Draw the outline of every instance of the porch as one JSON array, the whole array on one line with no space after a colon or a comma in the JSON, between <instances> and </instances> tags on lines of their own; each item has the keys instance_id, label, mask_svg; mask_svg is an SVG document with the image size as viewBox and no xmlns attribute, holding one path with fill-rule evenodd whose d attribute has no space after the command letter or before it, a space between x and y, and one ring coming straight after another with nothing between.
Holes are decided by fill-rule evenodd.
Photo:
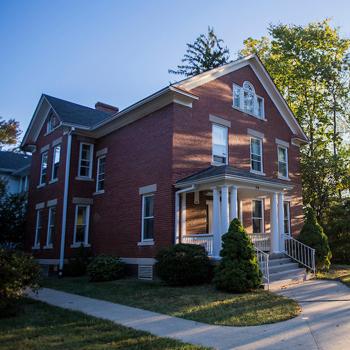
<instances>
[{"instance_id":1,"label":"porch","mask_svg":"<svg viewBox=\"0 0 350 350\"><path fill-rule=\"evenodd\" d=\"M257 249L262 252L269 253L280 253L285 251L285 235L290 235L290 212L289 203L285 201L285 192L293 187L278 180L269 180L262 176L228 166L213 167L214 166L178 182L176 186L178 190L175 197L175 242L198 244L204 246L209 256L218 259L220 254L222 235L227 232L230 222L235 218L239 218Z\"/></svg>"}]
</instances>

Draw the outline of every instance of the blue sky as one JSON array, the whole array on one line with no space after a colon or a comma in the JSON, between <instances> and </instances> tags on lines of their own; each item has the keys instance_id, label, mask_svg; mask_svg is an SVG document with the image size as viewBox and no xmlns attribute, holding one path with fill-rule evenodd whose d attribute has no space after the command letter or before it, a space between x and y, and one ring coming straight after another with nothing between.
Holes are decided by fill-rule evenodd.
<instances>
[{"instance_id":1,"label":"blue sky","mask_svg":"<svg viewBox=\"0 0 350 350\"><path fill-rule=\"evenodd\" d=\"M270 23L304 24L332 17L332 24L340 27L342 35L350 38L350 2L343 0L324 1L293 0L235 1L193 1L189 0L157 1L111 1L104 0L94 1L71 0L49 1L32 1L0 0L0 117L19 119L23 132L27 127L42 92L93 107L96 101L102 101L123 108L166 85L175 78L167 73L167 69L176 67L184 53L187 42L191 42L211 24L219 36L224 39L233 56L242 46L243 40L249 36L258 37L266 34L266 29Z\"/></svg>"}]
</instances>

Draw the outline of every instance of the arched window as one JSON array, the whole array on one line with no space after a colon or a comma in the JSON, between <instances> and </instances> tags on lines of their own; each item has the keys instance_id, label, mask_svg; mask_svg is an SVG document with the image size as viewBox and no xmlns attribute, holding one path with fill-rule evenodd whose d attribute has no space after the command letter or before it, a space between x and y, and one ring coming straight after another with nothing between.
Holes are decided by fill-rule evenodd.
<instances>
[{"instance_id":1,"label":"arched window","mask_svg":"<svg viewBox=\"0 0 350 350\"><path fill-rule=\"evenodd\" d=\"M47 125L47 133L51 132L52 131L59 125L59 120L53 112L52 111L49 115Z\"/></svg>"},{"instance_id":2,"label":"arched window","mask_svg":"<svg viewBox=\"0 0 350 350\"><path fill-rule=\"evenodd\" d=\"M245 112L255 116L261 119L264 119L264 99L256 94L254 86L248 81L245 81L241 87L233 83L233 107L237 108Z\"/></svg>"}]
</instances>

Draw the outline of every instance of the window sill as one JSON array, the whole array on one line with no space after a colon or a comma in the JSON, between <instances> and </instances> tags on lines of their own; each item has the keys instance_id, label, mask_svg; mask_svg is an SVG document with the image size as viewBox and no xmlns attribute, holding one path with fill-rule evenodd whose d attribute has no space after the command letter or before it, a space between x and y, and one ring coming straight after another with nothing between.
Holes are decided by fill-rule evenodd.
<instances>
[{"instance_id":1,"label":"window sill","mask_svg":"<svg viewBox=\"0 0 350 350\"><path fill-rule=\"evenodd\" d=\"M292 180L288 177L280 176L279 174L278 179L286 181L290 181Z\"/></svg>"},{"instance_id":2,"label":"window sill","mask_svg":"<svg viewBox=\"0 0 350 350\"><path fill-rule=\"evenodd\" d=\"M254 170L250 170L250 172L257 175L265 176L267 175L263 172L256 171Z\"/></svg>"},{"instance_id":3,"label":"window sill","mask_svg":"<svg viewBox=\"0 0 350 350\"><path fill-rule=\"evenodd\" d=\"M212 161L211 164L213 166L224 166L229 164L226 163L220 163Z\"/></svg>"},{"instance_id":4,"label":"window sill","mask_svg":"<svg viewBox=\"0 0 350 350\"><path fill-rule=\"evenodd\" d=\"M46 245L42 248L45 249L53 249L53 245L51 243L50 245Z\"/></svg>"},{"instance_id":5,"label":"window sill","mask_svg":"<svg viewBox=\"0 0 350 350\"><path fill-rule=\"evenodd\" d=\"M87 244L80 242L77 243L70 244L72 245L69 247L74 248L80 248L82 245L84 248L91 247L91 245L89 244Z\"/></svg>"},{"instance_id":6,"label":"window sill","mask_svg":"<svg viewBox=\"0 0 350 350\"><path fill-rule=\"evenodd\" d=\"M46 183L41 184L37 185L37 189L42 188L46 186Z\"/></svg>"},{"instance_id":7,"label":"window sill","mask_svg":"<svg viewBox=\"0 0 350 350\"><path fill-rule=\"evenodd\" d=\"M77 176L76 175L75 180L86 181L94 181L94 179L89 177L85 177Z\"/></svg>"},{"instance_id":8,"label":"window sill","mask_svg":"<svg viewBox=\"0 0 350 350\"><path fill-rule=\"evenodd\" d=\"M260 117L254 114L242 109L237 107L233 105L232 104L232 108L237 110L243 113L253 117L259 120L267 122L266 121L268 120L264 117L266 116L263 117Z\"/></svg>"},{"instance_id":9,"label":"window sill","mask_svg":"<svg viewBox=\"0 0 350 350\"><path fill-rule=\"evenodd\" d=\"M57 183L58 182L58 178L54 179L53 179L49 181L49 184Z\"/></svg>"},{"instance_id":10,"label":"window sill","mask_svg":"<svg viewBox=\"0 0 350 350\"><path fill-rule=\"evenodd\" d=\"M154 244L154 240L148 240L146 241L142 241L137 243L138 246L153 246Z\"/></svg>"},{"instance_id":11,"label":"window sill","mask_svg":"<svg viewBox=\"0 0 350 350\"><path fill-rule=\"evenodd\" d=\"M103 190L99 191L97 191L92 194L94 195L98 195L103 194L106 192Z\"/></svg>"},{"instance_id":12,"label":"window sill","mask_svg":"<svg viewBox=\"0 0 350 350\"><path fill-rule=\"evenodd\" d=\"M32 250L40 250L40 245L34 245L36 246L32 246Z\"/></svg>"}]
</instances>

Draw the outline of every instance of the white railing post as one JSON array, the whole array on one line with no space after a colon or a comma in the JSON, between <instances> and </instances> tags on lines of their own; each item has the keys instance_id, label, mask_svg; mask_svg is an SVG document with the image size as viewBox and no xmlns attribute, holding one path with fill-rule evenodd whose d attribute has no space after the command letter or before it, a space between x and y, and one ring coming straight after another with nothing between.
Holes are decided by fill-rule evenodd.
<instances>
[{"instance_id":1,"label":"white railing post","mask_svg":"<svg viewBox=\"0 0 350 350\"><path fill-rule=\"evenodd\" d=\"M218 189L216 187L212 189L213 191L213 244L213 249L214 249L213 253L214 257L218 258L220 253L221 247L221 241L220 212L220 197Z\"/></svg>"}]
</instances>

